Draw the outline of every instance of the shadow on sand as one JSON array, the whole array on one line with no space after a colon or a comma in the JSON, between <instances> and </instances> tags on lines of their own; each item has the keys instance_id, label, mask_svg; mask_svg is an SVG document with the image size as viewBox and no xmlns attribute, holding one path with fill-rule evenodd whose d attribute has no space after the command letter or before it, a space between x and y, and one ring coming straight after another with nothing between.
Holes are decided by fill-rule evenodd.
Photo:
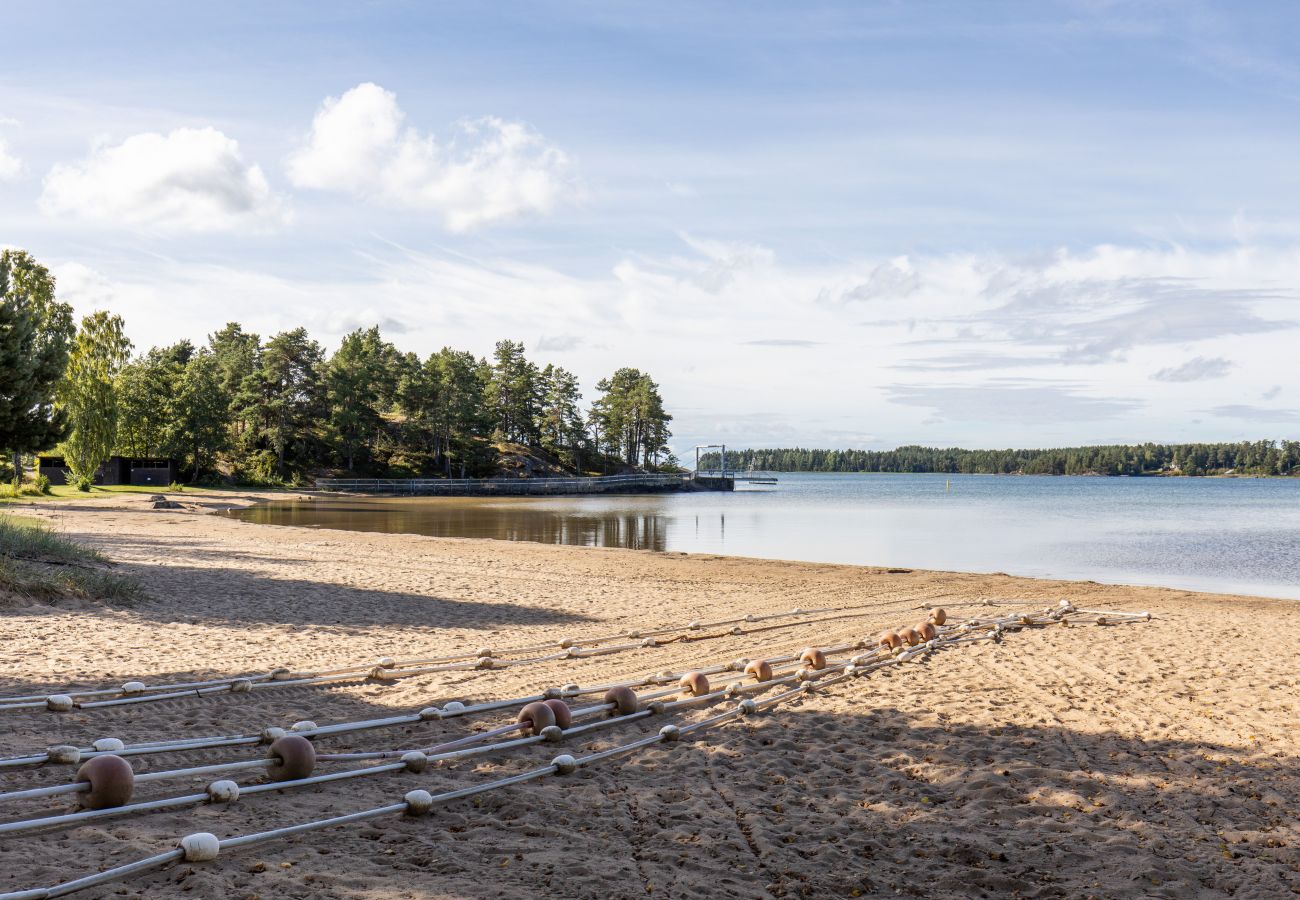
<instances>
[{"instance_id":1,"label":"shadow on sand","mask_svg":"<svg viewBox=\"0 0 1300 900\"><path fill-rule=\"evenodd\" d=\"M655 746L637 755L441 807L428 819L390 818L224 855L218 862L134 878L124 888L134 895L163 898L183 889L192 896L433 897L893 897L1292 897L1299 883L1294 815L1300 772L1292 755L1256 753L1245 759L1237 748L1173 740L1150 741L1056 727L981 727L937 719L927 712L881 707L855 714L818 713L816 698L701 734L697 740ZM18 836L0 842L0 890L46 883L173 846L178 836L202 829L229 836L390 803L415 787L450 789L543 765L557 753L599 749L652 733L667 720L657 716L557 745L542 744L415 774L397 773L254 797L232 805L143 814L100 829ZM225 733L304 716L323 723L394 714L353 691L303 687L257 698L257 711L229 695L59 717L44 712L21 717L28 744L80 743L109 734L137 740L157 736L163 718L182 734ZM420 747L513 718L507 711L471 721L430 722L317 741L321 751ZM140 771L260 755L259 747L138 760ZM47 768L0 773L4 789L62 780L68 772ZM148 796L203 789L200 781L150 786ZM870 681L843 686L837 691L870 703ZM428 703L453 696L431 686Z\"/></svg>"}]
</instances>

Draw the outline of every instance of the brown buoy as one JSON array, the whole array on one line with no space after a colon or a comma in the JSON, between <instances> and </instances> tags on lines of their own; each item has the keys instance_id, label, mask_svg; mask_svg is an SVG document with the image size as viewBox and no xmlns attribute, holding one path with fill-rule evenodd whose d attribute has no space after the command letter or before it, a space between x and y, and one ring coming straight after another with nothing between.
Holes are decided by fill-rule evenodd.
<instances>
[{"instance_id":1,"label":"brown buoy","mask_svg":"<svg viewBox=\"0 0 1300 900\"><path fill-rule=\"evenodd\" d=\"M917 625L915 629L924 641L928 641L934 639L937 634L937 630L931 622L927 621Z\"/></svg>"},{"instance_id":2,"label":"brown buoy","mask_svg":"<svg viewBox=\"0 0 1300 900\"><path fill-rule=\"evenodd\" d=\"M268 755L274 761L267 768L268 777L273 781L283 781L294 780L308 777L314 769L316 758L315 748L308 739L296 734L289 734L277 739L270 745Z\"/></svg>"},{"instance_id":3,"label":"brown buoy","mask_svg":"<svg viewBox=\"0 0 1300 900\"><path fill-rule=\"evenodd\" d=\"M698 671L689 671L682 676L679 682L679 687L683 692L692 696L701 696L709 692L710 684L706 675Z\"/></svg>"},{"instance_id":4,"label":"brown buoy","mask_svg":"<svg viewBox=\"0 0 1300 900\"><path fill-rule=\"evenodd\" d=\"M756 681L761 682L770 680L773 675L771 664L766 660L758 659L750 662L745 669L745 673L753 677Z\"/></svg>"},{"instance_id":5,"label":"brown buoy","mask_svg":"<svg viewBox=\"0 0 1300 900\"><path fill-rule=\"evenodd\" d=\"M78 795L80 807L95 810L122 806L129 802L134 790L134 775L131 765L121 757L110 754L90 758L77 770L76 781L90 783L89 790Z\"/></svg>"},{"instance_id":6,"label":"brown buoy","mask_svg":"<svg viewBox=\"0 0 1300 900\"><path fill-rule=\"evenodd\" d=\"M921 636L914 628L906 628L899 632L899 636L904 642L910 646L915 646L921 642Z\"/></svg>"},{"instance_id":7,"label":"brown buoy","mask_svg":"<svg viewBox=\"0 0 1300 900\"><path fill-rule=\"evenodd\" d=\"M534 735L539 734L546 727L557 724L555 713L545 702L538 701L527 704L520 710L516 721L521 724L525 723L529 724L529 732Z\"/></svg>"},{"instance_id":8,"label":"brown buoy","mask_svg":"<svg viewBox=\"0 0 1300 900\"><path fill-rule=\"evenodd\" d=\"M889 631L882 631L878 638L878 645L892 650L902 646L903 641L897 632Z\"/></svg>"},{"instance_id":9,"label":"brown buoy","mask_svg":"<svg viewBox=\"0 0 1300 900\"><path fill-rule=\"evenodd\" d=\"M938 626L944 625L946 621L946 611L942 608L933 608L929 614L929 621L935 625Z\"/></svg>"},{"instance_id":10,"label":"brown buoy","mask_svg":"<svg viewBox=\"0 0 1300 900\"><path fill-rule=\"evenodd\" d=\"M640 706L638 695L628 686L616 686L605 693L603 700L604 704L614 704L615 708L611 711L611 715L616 716L630 715L639 711Z\"/></svg>"},{"instance_id":11,"label":"brown buoy","mask_svg":"<svg viewBox=\"0 0 1300 900\"><path fill-rule=\"evenodd\" d=\"M810 647L804 649L801 653L799 658L801 663L814 670L820 670L826 668L826 659L825 654L821 649Z\"/></svg>"},{"instance_id":12,"label":"brown buoy","mask_svg":"<svg viewBox=\"0 0 1300 900\"><path fill-rule=\"evenodd\" d=\"M569 705L562 700L556 699L549 699L542 702L551 709L555 719L555 724L562 729L566 729L570 727L572 723L572 713Z\"/></svg>"}]
</instances>

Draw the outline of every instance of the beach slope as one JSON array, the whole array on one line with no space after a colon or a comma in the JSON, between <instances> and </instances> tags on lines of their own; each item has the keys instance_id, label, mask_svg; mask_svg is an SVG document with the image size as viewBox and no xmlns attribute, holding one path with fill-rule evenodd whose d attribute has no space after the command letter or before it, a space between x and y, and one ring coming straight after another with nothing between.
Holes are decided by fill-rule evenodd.
<instances>
[{"instance_id":1,"label":"beach slope","mask_svg":"<svg viewBox=\"0 0 1300 900\"><path fill-rule=\"evenodd\" d=\"M700 639L491 670L434 673L389 684L373 681L210 695L94 710L0 712L0 756L112 737L132 742L393 715L436 704L512 697L571 682L585 684L854 640L919 621L936 604L959 616L1044 608L1066 598L1078 606L1152 612L1150 623L1030 629L836 686L787 706L604 765L444 806L425 818L390 818L285 840L93 889L84 896L434 898L503 897L828 897L832 896L1289 897L1300 891L1300 604L1287 601L1007 577L258 526L206 514L230 496L185 493L186 510L155 510L138 494L24 508L99 550L143 584L147 596L128 607L82 602L48 605L0 597L0 694L43 694L68 686L174 681L505 647L806 607L845 610L765 628L714 629ZM413 774L401 773L0 838L0 892L48 884L168 849L192 831L232 836L395 802L408 790L471 784L548 762L556 753L600 749L647 734L662 724L653 718L594 733L564 748L543 744ZM509 713L318 739L321 752L424 746L511 718ZM257 756L261 747L136 758L137 772ZM67 782L70 766L0 770L0 791ZM3 805L5 820L72 808L58 797ZM209 776L140 786L140 798L202 791Z\"/></svg>"}]
</instances>

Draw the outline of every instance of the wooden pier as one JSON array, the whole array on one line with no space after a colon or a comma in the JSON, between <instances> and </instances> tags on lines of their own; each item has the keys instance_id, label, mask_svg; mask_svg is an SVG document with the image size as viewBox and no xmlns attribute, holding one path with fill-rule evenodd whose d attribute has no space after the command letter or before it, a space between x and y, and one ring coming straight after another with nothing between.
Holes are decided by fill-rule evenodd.
<instances>
[{"instance_id":1,"label":"wooden pier","mask_svg":"<svg viewBox=\"0 0 1300 900\"><path fill-rule=\"evenodd\" d=\"M652 473L613 476L468 479L422 478L408 479L317 479L315 485L318 490L332 492L414 496L533 496L632 493L654 493L690 489L693 476L689 473Z\"/></svg>"},{"instance_id":2,"label":"wooden pier","mask_svg":"<svg viewBox=\"0 0 1300 900\"><path fill-rule=\"evenodd\" d=\"M404 496L546 496L655 493L696 490L711 491L734 491L736 483L777 484L777 478L765 473L705 472L653 473L610 476L467 479L426 478L398 479L325 478L316 480L315 488L327 492Z\"/></svg>"}]
</instances>

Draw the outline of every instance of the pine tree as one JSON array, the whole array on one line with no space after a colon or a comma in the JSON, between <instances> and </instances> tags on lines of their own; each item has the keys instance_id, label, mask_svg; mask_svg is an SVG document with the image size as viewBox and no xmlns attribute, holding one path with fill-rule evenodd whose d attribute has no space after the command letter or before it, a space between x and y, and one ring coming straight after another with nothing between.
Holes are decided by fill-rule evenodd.
<instances>
[{"instance_id":1,"label":"pine tree","mask_svg":"<svg viewBox=\"0 0 1300 900\"><path fill-rule=\"evenodd\" d=\"M69 348L75 329L70 305L55 300L55 281L48 271L24 251L11 249L0 252L0 448L12 454L15 486L22 481L22 454L40 452L56 445L67 433L66 417L56 404L56 394L67 365Z\"/></svg>"}]
</instances>

